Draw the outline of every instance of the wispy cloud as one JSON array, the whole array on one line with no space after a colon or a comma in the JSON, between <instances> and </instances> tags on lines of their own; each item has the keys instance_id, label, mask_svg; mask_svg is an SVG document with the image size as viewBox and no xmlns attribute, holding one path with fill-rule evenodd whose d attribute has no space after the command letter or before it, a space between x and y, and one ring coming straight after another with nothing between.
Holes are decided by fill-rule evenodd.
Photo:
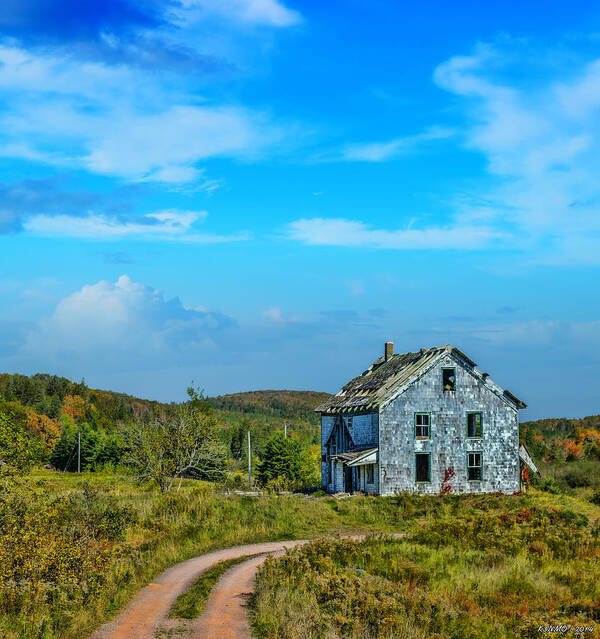
<instances>
[{"instance_id":1,"label":"wispy cloud","mask_svg":"<svg viewBox=\"0 0 600 639\"><path fill-rule=\"evenodd\" d=\"M179 241L193 243L219 243L246 240L250 238L249 233L244 231L230 235L223 235L194 232L194 224L207 216L206 211L190 211L167 210L139 216L109 216L105 214L93 214L77 217L66 215L35 215L24 223L24 230L33 235L47 237L67 237L113 241L127 238L148 240Z\"/></svg>"},{"instance_id":2,"label":"wispy cloud","mask_svg":"<svg viewBox=\"0 0 600 639\"><path fill-rule=\"evenodd\" d=\"M289 27L302 21L301 14L277 0L145 0L141 3L130 0L86 0L85 4L77 0L5 0L0 5L0 31L30 48L46 49L50 47L81 59L96 60L111 65L128 65L139 68L173 70L204 75L222 71L229 66L222 58L199 51L201 40L194 39L194 28L218 20L222 39L224 30L240 26L271 28Z\"/></svg>"},{"instance_id":3,"label":"wispy cloud","mask_svg":"<svg viewBox=\"0 0 600 639\"><path fill-rule=\"evenodd\" d=\"M109 66L100 62L85 62L54 53L26 51L17 47L0 45L0 95L5 98L0 114L2 155L69 167L86 169L94 173L122 177L132 181L187 182L202 178L203 172L196 164L213 157L255 157L285 135L285 129L273 123L265 114L235 105L204 103L202 99L162 81L154 74L139 71L127 66Z\"/></svg>"},{"instance_id":4,"label":"wispy cloud","mask_svg":"<svg viewBox=\"0 0 600 639\"><path fill-rule=\"evenodd\" d=\"M495 185L475 193L486 205L461 205L456 218L463 224L475 223L485 217L488 225L514 224L522 234L546 241L549 255L545 258L539 250L535 259L539 261L587 262L600 260L597 241L600 230L600 188L597 178L600 167L600 60L569 66L568 76L556 70L557 65L539 70L539 54L534 61L532 51L522 51L516 42L509 53L504 46L479 45L471 55L454 57L437 67L434 77L438 85L458 96L465 115L465 143L467 147L484 155L487 160L487 171L495 180ZM518 84L506 78L529 77L530 70L532 82ZM510 71L517 66L519 73L510 75Z\"/></svg>"},{"instance_id":5,"label":"wispy cloud","mask_svg":"<svg viewBox=\"0 0 600 639\"><path fill-rule=\"evenodd\" d=\"M207 16L219 16L231 21L276 27L288 27L302 22L302 15L297 11L289 8L277 0L181 0L181 7L173 12L181 22L187 23L203 19Z\"/></svg>"},{"instance_id":6,"label":"wispy cloud","mask_svg":"<svg viewBox=\"0 0 600 639\"><path fill-rule=\"evenodd\" d=\"M425 143L447 139L455 134L454 129L445 127L432 127L421 133L416 135L394 138L384 142L373 142L348 145L341 150L341 158L349 161L380 162L388 160L398 156L417 151L425 145Z\"/></svg>"},{"instance_id":7,"label":"wispy cloud","mask_svg":"<svg viewBox=\"0 0 600 639\"><path fill-rule=\"evenodd\" d=\"M400 229L390 230L373 228L359 220L312 218L296 220L289 224L286 230L288 238L312 245L344 246L353 247L366 247L388 249L483 249L505 237L501 232L482 226L453 226L445 228L409 229Z\"/></svg>"}]
</instances>

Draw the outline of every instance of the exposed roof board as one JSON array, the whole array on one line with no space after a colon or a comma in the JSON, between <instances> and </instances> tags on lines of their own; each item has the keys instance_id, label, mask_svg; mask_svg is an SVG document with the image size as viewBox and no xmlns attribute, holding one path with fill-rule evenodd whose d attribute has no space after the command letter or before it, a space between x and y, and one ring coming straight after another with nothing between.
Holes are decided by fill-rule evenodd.
<instances>
[{"instance_id":1,"label":"exposed roof board","mask_svg":"<svg viewBox=\"0 0 600 639\"><path fill-rule=\"evenodd\" d=\"M519 448L519 456L522 461L534 472L541 477L541 474L534 462L527 449L522 443Z\"/></svg>"},{"instance_id":2,"label":"exposed roof board","mask_svg":"<svg viewBox=\"0 0 600 639\"><path fill-rule=\"evenodd\" d=\"M445 355L450 354L462 361L485 383L487 378L475 368L476 364L461 351L448 345L444 345L410 353L394 354L386 361L384 355L375 360L367 370L347 383L337 394L329 398L314 410L321 413L345 413L378 410L380 406L395 396L417 379ZM494 393L499 392L506 400L520 408L526 405L508 391L504 391L487 380Z\"/></svg>"},{"instance_id":3,"label":"exposed roof board","mask_svg":"<svg viewBox=\"0 0 600 639\"><path fill-rule=\"evenodd\" d=\"M333 458L343 462L349 466L356 466L374 463L376 463L377 459L378 448L371 448L366 450L345 452L332 455Z\"/></svg>"}]
</instances>

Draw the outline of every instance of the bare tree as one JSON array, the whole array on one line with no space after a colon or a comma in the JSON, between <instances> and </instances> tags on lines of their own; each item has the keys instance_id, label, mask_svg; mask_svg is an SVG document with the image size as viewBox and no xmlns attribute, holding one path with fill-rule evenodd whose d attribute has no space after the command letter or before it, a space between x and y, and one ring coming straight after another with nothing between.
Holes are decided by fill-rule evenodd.
<instances>
[{"instance_id":1,"label":"bare tree","mask_svg":"<svg viewBox=\"0 0 600 639\"><path fill-rule=\"evenodd\" d=\"M156 415L137 422L126 431L125 436L127 452L123 461L132 468L139 481L155 481L163 492L170 490L176 480L185 477L212 480L220 478L225 473L225 450L216 437L217 423L210 406L201 395L192 388L188 390L190 401L178 407L169 414Z\"/></svg>"}]
</instances>

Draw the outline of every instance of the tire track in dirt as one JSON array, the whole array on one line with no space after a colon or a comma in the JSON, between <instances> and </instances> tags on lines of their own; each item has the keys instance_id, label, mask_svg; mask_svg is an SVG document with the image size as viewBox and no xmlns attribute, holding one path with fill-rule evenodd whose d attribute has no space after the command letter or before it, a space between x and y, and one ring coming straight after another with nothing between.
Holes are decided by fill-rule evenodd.
<instances>
[{"instance_id":1,"label":"tire track in dirt","mask_svg":"<svg viewBox=\"0 0 600 639\"><path fill-rule=\"evenodd\" d=\"M190 638L231 639L251 639L248 612L248 600L253 591L257 571L268 556L264 554L250 559L233 567L224 574L219 582L212 590L203 613L192 625L186 636Z\"/></svg>"},{"instance_id":2,"label":"tire track in dirt","mask_svg":"<svg viewBox=\"0 0 600 639\"><path fill-rule=\"evenodd\" d=\"M156 634L170 625L166 620L171 607L179 595L190 587L195 580L206 570L215 564L225 560L263 553L274 553L307 542L307 539L293 541L271 542L243 545L216 551L182 562L168 569L147 586L138 592L127 606L110 622L104 625L91 635L90 639L154 639ZM228 588L235 599L234 591L246 588L244 579L250 579L250 587L260 561L252 573L237 574L234 581L240 580L236 587L233 581ZM215 595L220 591L220 602L227 602L226 591L220 589L222 579L213 591ZM244 607L241 611L246 629L248 626L247 611ZM213 592L206 605L212 604L210 609L219 614L216 604L211 602ZM241 567L261 558L257 557L239 565ZM213 635L205 634L199 636L208 639L213 639ZM230 626L227 634L222 637L233 637ZM226 575L234 570L230 569Z\"/></svg>"}]
</instances>

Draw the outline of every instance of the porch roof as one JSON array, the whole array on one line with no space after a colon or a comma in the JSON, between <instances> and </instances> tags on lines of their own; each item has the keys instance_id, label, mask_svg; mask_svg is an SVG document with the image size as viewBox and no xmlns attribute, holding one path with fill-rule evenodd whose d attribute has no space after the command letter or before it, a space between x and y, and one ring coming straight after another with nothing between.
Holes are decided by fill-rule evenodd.
<instances>
[{"instance_id":1,"label":"porch roof","mask_svg":"<svg viewBox=\"0 0 600 639\"><path fill-rule=\"evenodd\" d=\"M333 458L338 460L350 467L377 463L378 448L371 448L366 450L341 453L332 456Z\"/></svg>"}]
</instances>

